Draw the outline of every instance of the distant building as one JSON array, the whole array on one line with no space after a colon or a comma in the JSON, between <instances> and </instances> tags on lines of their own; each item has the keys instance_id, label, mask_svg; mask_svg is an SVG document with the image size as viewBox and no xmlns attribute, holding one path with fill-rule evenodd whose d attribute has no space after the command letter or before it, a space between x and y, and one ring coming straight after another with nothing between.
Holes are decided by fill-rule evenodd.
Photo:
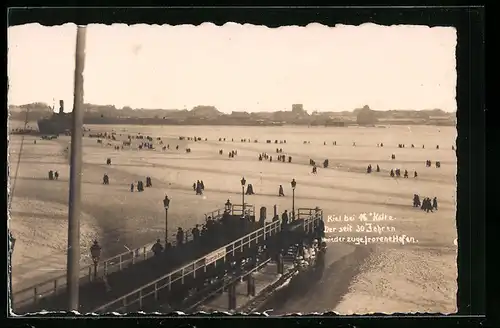
<instances>
[{"instance_id":1,"label":"distant building","mask_svg":"<svg viewBox=\"0 0 500 328\"><path fill-rule=\"evenodd\" d=\"M357 109L354 111L358 113L357 114L356 120L358 125L372 125L378 122L375 111L371 110L366 104L362 109Z\"/></svg>"},{"instance_id":2,"label":"distant building","mask_svg":"<svg viewBox=\"0 0 500 328\"><path fill-rule=\"evenodd\" d=\"M249 118L251 115L248 113L244 111L232 111L232 113L230 115L231 117L236 118Z\"/></svg>"},{"instance_id":3,"label":"distant building","mask_svg":"<svg viewBox=\"0 0 500 328\"><path fill-rule=\"evenodd\" d=\"M326 118L324 125L327 126L341 127L345 127L346 126L346 122L343 120L337 117L333 118L331 117L327 119Z\"/></svg>"},{"instance_id":4,"label":"distant building","mask_svg":"<svg viewBox=\"0 0 500 328\"><path fill-rule=\"evenodd\" d=\"M299 115L304 114L305 110L304 112L303 104L293 104L292 107L292 111L294 114L298 114Z\"/></svg>"}]
</instances>

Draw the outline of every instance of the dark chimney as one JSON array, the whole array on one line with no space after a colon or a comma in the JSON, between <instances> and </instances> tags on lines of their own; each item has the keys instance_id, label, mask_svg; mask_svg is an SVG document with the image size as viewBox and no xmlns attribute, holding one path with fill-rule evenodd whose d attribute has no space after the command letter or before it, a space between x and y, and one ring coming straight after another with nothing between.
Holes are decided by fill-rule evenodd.
<instances>
[{"instance_id":1,"label":"dark chimney","mask_svg":"<svg viewBox=\"0 0 500 328\"><path fill-rule=\"evenodd\" d=\"M59 114L63 114L64 110L64 100L60 100L59 102L60 106L59 110Z\"/></svg>"}]
</instances>

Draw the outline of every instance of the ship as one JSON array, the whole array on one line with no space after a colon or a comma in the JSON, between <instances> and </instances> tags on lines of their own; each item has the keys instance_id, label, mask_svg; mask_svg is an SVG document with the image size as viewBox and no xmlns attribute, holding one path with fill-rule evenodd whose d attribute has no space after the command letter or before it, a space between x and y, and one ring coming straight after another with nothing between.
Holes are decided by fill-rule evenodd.
<instances>
[{"instance_id":1,"label":"ship","mask_svg":"<svg viewBox=\"0 0 500 328\"><path fill-rule=\"evenodd\" d=\"M60 99L59 103L60 105L58 113L53 113L50 117L42 118L37 121L39 133L46 135L52 135L67 134L70 132L72 123L72 113L64 113L64 101Z\"/></svg>"}]
</instances>

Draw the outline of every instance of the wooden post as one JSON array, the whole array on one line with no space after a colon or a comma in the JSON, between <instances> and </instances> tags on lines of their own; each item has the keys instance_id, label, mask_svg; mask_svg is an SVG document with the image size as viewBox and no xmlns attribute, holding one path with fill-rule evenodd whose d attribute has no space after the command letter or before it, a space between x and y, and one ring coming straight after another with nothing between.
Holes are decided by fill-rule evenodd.
<instances>
[{"instance_id":1,"label":"wooden post","mask_svg":"<svg viewBox=\"0 0 500 328\"><path fill-rule=\"evenodd\" d=\"M250 273L247 277L247 296L255 296L256 292L255 279L252 273Z\"/></svg>"},{"instance_id":2,"label":"wooden post","mask_svg":"<svg viewBox=\"0 0 500 328\"><path fill-rule=\"evenodd\" d=\"M260 209L259 226L259 227L263 227L265 224L266 217L267 211L266 207L261 207Z\"/></svg>"},{"instance_id":3,"label":"wooden post","mask_svg":"<svg viewBox=\"0 0 500 328\"><path fill-rule=\"evenodd\" d=\"M232 282L228 287L228 309L231 310L235 310L236 308L236 283L238 282Z\"/></svg>"},{"instance_id":4,"label":"wooden post","mask_svg":"<svg viewBox=\"0 0 500 328\"><path fill-rule=\"evenodd\" d=\"M278 274L283 274L284 272L284 261L282 253L280 252L278 255L277 268Z\"/></svg>"},{"instance_id":5,"label":"wooden post","mask_svg":"<svg viewBox=\"0 0 500 328\"><path fill-rule=\"evenodd\" d=\"M85 57L86 28L81 26L77 26L75 61L74 88L74 100L72 116L71 146L70 167L69 200L68 214L67 263L67 311L79 310L79 290L80 256L80 226L81 204L81 184L82 162L82 142L83 112L83 76ZM63 110L63 102L61 102L61 113Z\"/></svg>"}]
</instances>

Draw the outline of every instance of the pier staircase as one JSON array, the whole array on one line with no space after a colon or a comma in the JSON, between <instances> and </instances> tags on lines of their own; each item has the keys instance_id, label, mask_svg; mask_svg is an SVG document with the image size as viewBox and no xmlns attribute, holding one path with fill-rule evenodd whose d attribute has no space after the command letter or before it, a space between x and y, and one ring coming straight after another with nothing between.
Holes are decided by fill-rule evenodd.
<instances>
[{"instance_id":1,"label":"pier staircase","mask_svg":"<svg viewBox=\"0 0 500 328\"><path fill-rule=\"evenodd\" d=\"M140 311L151 312L169 312L174 310L195 309L208 299L197 300L199 296L214 293L227 290L228 286L233 286L240 289L244 288L235 284L230 271L234 269L231 265L249 257L255 257L259 248L268 248L267 257L252 263L256 263L254 267L248 267L237 275L237 279L241 279L252 273L264 277L268 276L259 280L261 284L256 284L255 292L261 292L271 284L276 277L272 278L273 264L277 268L272 259L274 254L291 246L290 254L294 254L293 245L306 238L314 238L322 218L322 210L317 209L299 209L294 221L283 227L280 221L267 222L263 227L235 240L228 244L176 270L150 282L122 296L95 308L92 312L103 314L112 312L127 313ZM238 305L233 304L229 307L235 309ZM215 304L213 309L217 310Z\"/></svg>"},{"instance_id":2,"label":"pier staircase","mask_svg":"<svg viewBox=\"0 0 500 328\"><path fill-rule=\"evenodd\" d=\"M184 265L192 260L220 247L230 241L234 236L222 236L214 245L201 245L193 241L191 236L186 233L186 243L179 247L174 247L160 257L154 257L151 248L154 242L128 252L123 253L99 263L97 268L92 265L84 267L81 271L79 293L80 313L87 313L99 306L112 301ZM12 308L16 314L32 313L44 310L51 311L63 311L67 310L68 296L66 285L66 277L62 276L57 278L14 293L12 300ZM236 204L231 207L229 219L240 220L243 211L242 206ZM256 223L247 225L244 230L239 232L239 236L255 231L260 227ZM218 220L224 212L223 208L204 215ZM245 211L254 222L255 216L254 206L246 204Z\"/></svg>"}]
</instances>

